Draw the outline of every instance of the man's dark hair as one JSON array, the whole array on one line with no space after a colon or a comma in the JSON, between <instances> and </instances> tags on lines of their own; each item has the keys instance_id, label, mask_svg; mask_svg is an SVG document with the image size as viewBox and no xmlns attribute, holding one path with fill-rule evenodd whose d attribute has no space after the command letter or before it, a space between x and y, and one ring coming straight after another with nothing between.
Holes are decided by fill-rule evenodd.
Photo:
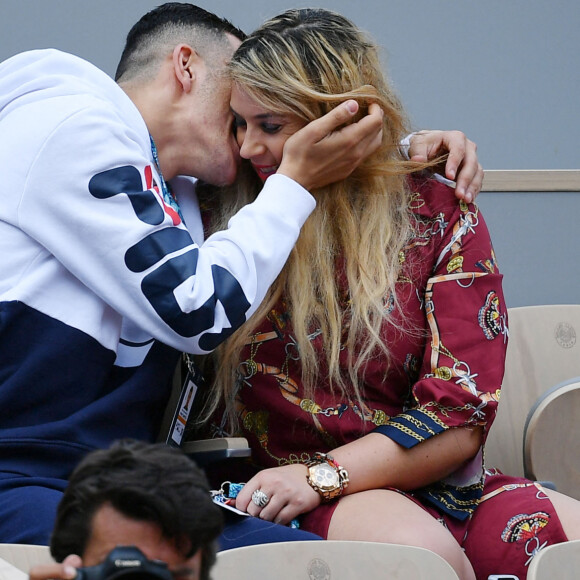
<instances>
[{"instance_id":1,"label":"man's dark hair","mask_svg":"<svg viewBox=\"0 0 580 580\"><path fill-rule=\"evenodd\" d=\"M189 44L205 58L209 58L217 43L225 43L228 33L242 41L246 37L245 33L227 20L190 3L170 2L159 6L146 14L133 26L128 34L123 52L115 74L115 81L123 81L136 75L144 73L144 69L164 55L160 54L161 46L170 42L175 46L182 41Z\"/></svg>"},{"instance_id":2,"label":"man's dark hair","mask_svg":"<svg viewBox=\"0 0 580 580\"><path fill-rule=\"evenodd\" d=\"M176 547L188 559L202 547L201 579L209 579L209 571L216 558L216 539L221 531L223 523L221 509L211 501L207 479L199 467L178 449L160 443L152 444L127 439L116 442L108 449L95 451L86 456L72 473L68 486L59 505L50 547L52 556L60 562L69 554L83 554L91 534L94 515L100 507L107 504L130 519L153 523L159 526L164 538L175 541Z\"/></svg>"}]
</instances>

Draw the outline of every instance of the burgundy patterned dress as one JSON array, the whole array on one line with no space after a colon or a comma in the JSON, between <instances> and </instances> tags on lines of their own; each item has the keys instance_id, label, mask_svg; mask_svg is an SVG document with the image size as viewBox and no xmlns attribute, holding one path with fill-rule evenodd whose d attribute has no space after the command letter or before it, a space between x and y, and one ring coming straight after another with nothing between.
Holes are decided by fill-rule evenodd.
<instances>
[{"instance_id":1,"label":"burgundy patterned dress","mask_svg":"<svg viewBox=\"0 0 580 580\"><path fill-rule=\"evenodd\" d=\"M415 231L400 256L402 266L396 290L400 308L394 308L392 297L385 296L385 308L391 309L393 324L383 326L383 336L392 354L389 362L381 352L364 367L362 405L356 400L342 397L321 380L312 399L305 398L301 382L300 357L293 335L292 322L283 302L273 309L247 343L239 368L238 408L243 433L252 448L252 461L259 469L306 461L317 451L326 452L376 430L408 449L452 427L484 426L484 438L495 417L504 368L508 332L506 311L499 274L487 227L477 206L457 201L453 190L434 180L413 181L410 203ZM531 482L485 470L481 451L470 463L443 480L406 494L448 527L467 552L480 578L497 572L519 574L522 579L531 556L544 545L566 539L548 498ZM303 527L325 537L336 502L324 504L303 518ZM311 340L324 366L320 330L312 327ZM346 372L347 351L342 351L342 362Z\"/></svg>"}]
</instances>

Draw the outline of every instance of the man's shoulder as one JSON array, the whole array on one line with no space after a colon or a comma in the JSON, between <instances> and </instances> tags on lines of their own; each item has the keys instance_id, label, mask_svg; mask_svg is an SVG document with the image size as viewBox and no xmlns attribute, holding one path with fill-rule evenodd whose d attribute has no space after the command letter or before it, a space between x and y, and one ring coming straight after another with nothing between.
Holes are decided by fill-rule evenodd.
<instances>
[{"instance_id":1,"label":"man's shoulder","mask_svg":"<svg viewBox=\"0 0 580 580\"><path fill-rule=\"evenodd\" d=\"M99 76L104 75L110 79L106 74L93 64L79 56L56 49L49 48L47 49L37 49L19 53L7 59L0 63L0 76L6 77L13 73L18 72L22 75L29 75L32 81L32 73L36 72L38 78L44 78L52 76L56 74L81 74L81 79L84 74L96 74Z\"/></svg>"},{"instance_id":2,"label":"man's shoulder","mask_svg":"<svg viewBox=\"0 0 580 580\"><path fill-rule=\"evenodd\" d=\"M0 109L8 105L17 106L57 98L93 95L111 102L123 101L128 99L122 90L112 78L93 64L78 56L54 49L41 49L20 53L0 63Z\"/></svg>"},{"instance_id":3,"label":"man's shoulder","mask_svg":"<svg viewBox=\"0 0 580 580\"><path fill-rule=\"evenodd\" d=\"M60 134L74 133L76 129L93 134L96 130L104 135L125 134L129 127L131 135L149 147L147 128L138 110L132 101L112 78L92 64L77 56L53 49L45 49L22 53L0 64L0 109L7 112L2 121L3 133L16 135L24 127L32 127L33 131L26 132L27 147L35 152L34 142L41 148L47 138L59 138ZM69 145L74 148L74 140Z\"/></svg>"}]
</instances>

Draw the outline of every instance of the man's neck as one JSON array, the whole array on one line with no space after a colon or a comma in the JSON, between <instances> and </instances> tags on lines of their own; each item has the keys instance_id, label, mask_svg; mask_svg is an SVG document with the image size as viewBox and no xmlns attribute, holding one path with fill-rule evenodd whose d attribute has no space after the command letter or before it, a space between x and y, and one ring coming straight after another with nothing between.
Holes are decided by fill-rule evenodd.
<instances>
[{"instance_id":1,"label":"man's neck","mask_svg":"<svg viewBox=\"0 0 580 580\"><path fill-rule=\"evenodd\" d=\"M176 165L171 161L178 158L175 153L170 152L175 148L172 144L173 140L171 136L176 134L174 127L174 115L172 115L172 106L168 102L163 90L158 90L154 84L140 83L122 83L120 85L139 111L156 146L159 165L166 180L172 179L177 173Z\"/></svg>"}]
</instances>

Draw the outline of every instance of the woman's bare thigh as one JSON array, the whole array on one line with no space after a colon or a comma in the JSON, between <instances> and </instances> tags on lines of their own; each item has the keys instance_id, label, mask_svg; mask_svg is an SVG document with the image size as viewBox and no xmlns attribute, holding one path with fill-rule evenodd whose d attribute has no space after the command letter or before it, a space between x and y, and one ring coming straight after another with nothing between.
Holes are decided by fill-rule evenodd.
<instances>
[{"instance_id":1,"label":"woman's bare thigh","mask_svg":"<svg viewBox=\"0 0 580 580\"><path fill-rule=\"evenodd\" d=\"M474 572L462 549L448 530L437 520L413 501L399 493L387 490L370 490L342 497L334 512L329 526L327 539L332 540L356 540L411 545L426 548L437 553L448 561L462 579L475 579Z\"/></svg>"}]
</instances>

